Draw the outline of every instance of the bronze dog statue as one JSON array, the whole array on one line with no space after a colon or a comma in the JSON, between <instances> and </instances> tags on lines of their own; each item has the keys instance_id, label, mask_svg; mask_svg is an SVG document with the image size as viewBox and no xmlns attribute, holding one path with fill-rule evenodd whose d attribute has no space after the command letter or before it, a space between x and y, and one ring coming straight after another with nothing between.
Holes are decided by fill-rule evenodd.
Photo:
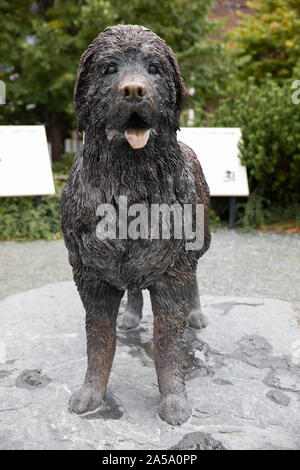
<instances>
[{"instance_id":1,"label":"bronze dog statue","mask_svg":"<svg viewBox=\"0 0 300 470\"><path fill-rule=\"evenodd\" d=\"M209 191L200 165L193 150L177 141L176 133L185 97L184 82L175 55L167 44L150 30L140 26L119 25L108 29L98 35L81 57L75 87L75 106L79 130L85 133L84 144L77 155L62 194L61 205L61 223L75 282L86 311L86 326L88 365L84 385L70 398L69 411L80 414L96 410L103 401L115 352L117 315L123 294L128 288L128 304L126 313L120 318L120 328L130 328L138 326L142 311L142 289L149 289L154 317L154 355L160 393L159 415L162 420L172 425L183 424L191 415L192 409L186 398L184 375L184 348L182 337L187 324L197 327L205 326L201 317L196 272L198 259L208 248L210 243L209 220ZM121 196L127 196L128 205L140 203L150 209L151 204L190 204L204 207L204 240L200 249L187 250L184 240L172 236L168 239L152 239L100 238L96 232L100 218L97 209L100 204L109 204L116 208Z\"/></svg>"}]
</instances>

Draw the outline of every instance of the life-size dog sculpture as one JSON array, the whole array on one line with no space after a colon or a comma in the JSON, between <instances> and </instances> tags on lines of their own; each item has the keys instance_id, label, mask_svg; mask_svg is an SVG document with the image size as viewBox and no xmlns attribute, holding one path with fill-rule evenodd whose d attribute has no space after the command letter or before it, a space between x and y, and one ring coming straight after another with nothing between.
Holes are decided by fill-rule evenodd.
<instances>
[{"instance_id":1,"label":"life-size dog sculpture","mask_svg":"<svg viewBox=\"0 0 300 470\"><path fill-rule=\"evenodd\" d=\"M176 59L171 49L162 39L145 27L120 25L108 28L95 39L81 57L75 87L75 106L79 130L85 133L84 145L77 155L62 194L61 205L61 222L75 282L86 311L86 326L88 365L84 385L70 398L69 411L80 414L93 411L101 405L109 377L116 347L116 325L119 306L124 292L128 288L128 304L126 313L121 317L120 326L125 329L137 326L141 316L142 304L142 289L149 289L154 317L154 355L160 393L159 415L163 421L173 425L182 424L191 416L192 409L186 398L184 378L184 356L182 336L189 318L190 325L197 327L205 326L201 317L196 272L198 258L208 249L210 241L208 221L209 201L209 190L199 163L193 151L185 145L177 141L176 131L179 127L179 118L185 96L184 82ZM120 196L126 196L129 204L142 203L148 208L154 203L204 205L204 243L199 250L187 250L182 239L99 239L96 233L98 221L97 210L98 204L109 203L116 207Z\"/></svg>"}]
</instances>

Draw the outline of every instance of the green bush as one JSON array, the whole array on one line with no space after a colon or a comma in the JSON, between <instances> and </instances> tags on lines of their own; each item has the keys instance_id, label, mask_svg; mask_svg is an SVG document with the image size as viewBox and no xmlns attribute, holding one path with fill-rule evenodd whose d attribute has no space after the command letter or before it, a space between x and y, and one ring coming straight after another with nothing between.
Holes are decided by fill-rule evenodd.
<instances>
[{"instance_id":1,"label":"green bush","mask_svg":"<svg viewBox=\"0 0 300 470\"><path fill-rule=\"evenodd\" d=\"M248 200L245 202L239 202L237 206L237 226L247 230L249 229L256 228L271 230L277 227L278 229L283 230L288 229L294 231L298 231L300 226L300 203L294 200L286 205L274 205L260 194L259 190L250 193Z\"/></svg>"},{"instance_id":2,"label":"green bush","mask_svg":"<svg viewBox=\"0 0 300 470\"><path fill-rule=\"evenodd\" d=\"M1 198L0 203L0 240L14 240L19 241L23 240L52 239L58 238L60 235L59 210L59 188L56 183L56 194L53 196L43 196L41 204L36 208L36 199L33 197L17 197Z\"/></svg>"},{"instance_id":3,"label":"green bush","mask_svg":"<svg viewBox=\"0 0 300 470\"><path fill-rule=\"evenodd\" d=\"M52 167L53 174L68 175L69 172L74 161L75 153L76 152L69 152L65 154L64 154L60 160L53 162Z\"/></svg>"},{"instance_id":4,"label":"green bush","mask_svg":"<svg viewBox=\"0 0 300 470\"><path fill-rule=\"evenodd\" d=\"M229 32L229 36L230 42L227 43L227 48L231 51L235 72L241 78L246 79L250 76L255 76L259 83L264 83L268 73L272 74L272 78L279 83L292 76L294 67L299 59L300 47L300 4L299 0L254 0L248 3L252 11L250 15L248 13L240 13L240 19L238 27Z\"/></svg>"},{"instance_id":5,"label":"green bush","mask_svg":"<svg viewBox=\"0 0 300 470\"><path fill-rule=\"evenodd\" d=\"M231 96L221 100L218 110L210 117L209 124L216 127L241 127L243 137L240 146L241 162L247 166L251 191L258 189L261 195L272 203L281 204L286 204L292 200L299 199L300 175L300 105L293 104L291 84L294 80L287 80L281 87L269 77L265 84L258 86L251 77L247 83L234 82L231 92Z\"/></svg>"},{"instance_id":6,"label":"green bush","mask_svg":"<svg viewBox=\"0 0 300 470\"><path fill-rule=\"evenodd\" d=\"M269 220L270 214L269 205L269 201L264 198L258 191L253 191L255 192L250 193L248 200L244 203L238 203L237 208L237 225L243 227L241 228L247 229L266 226Z\"/></svg>"},{"instance_id":7,"label":"green bush","mask_svg":"<svg viewBox=\"0 0 300 470\"><path fill-rule=\"evenodd\" d=\"M210 228L213 232L214 231L222 226L221 220L219 216L213 208L210 208Z\"/></svg>"}]
</instances>

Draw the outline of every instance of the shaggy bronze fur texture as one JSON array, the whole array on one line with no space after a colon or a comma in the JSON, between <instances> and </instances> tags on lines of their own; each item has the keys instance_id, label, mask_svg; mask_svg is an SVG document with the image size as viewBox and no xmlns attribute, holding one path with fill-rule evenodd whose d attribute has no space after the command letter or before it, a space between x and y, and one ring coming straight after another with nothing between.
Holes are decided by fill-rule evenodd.
<instances>
[{"instance_id":1,"label":"shaggy bronze fur texture","mask_svg":"<svg viewBox=\"0 0 300 470\"><path fill-rule=\"evenodd\" d=\"M184 349L182 336L189 319L191 325L197 327L206 326L201 316L196 273L198 259L208 248L210 243L209 220L209 191L200 165L193 151L185 145L177 141L176 132L185 97L184 82L175 55L167 44L150 30L140 26L120 25L108 28L95 39L81 57L75 88L75 105L79 130L85 133L84 145L77 155L62 194L61 205L61 222L76 285L86 311L86 323L88 366L84 384L70 399L69 411L80 414L93 411L101 405L109 377L115 350L117 316L121 298L128 288L128 307L119 324L123 328L137 327L142 314L142 289L149 289L154 317L155 363L161 397L158 413L162 420L172 425L182 424L190 417L192 409L186 398L184 378ZM98 238L96 231L100 219L97 209L100 204L110 204L118 210L119 196L127 196L128 206L141 202L149 211L152 204L204 205L204 243L198 250L186 250L185 239L142 239Z\"/></svg>"}]
</instances>

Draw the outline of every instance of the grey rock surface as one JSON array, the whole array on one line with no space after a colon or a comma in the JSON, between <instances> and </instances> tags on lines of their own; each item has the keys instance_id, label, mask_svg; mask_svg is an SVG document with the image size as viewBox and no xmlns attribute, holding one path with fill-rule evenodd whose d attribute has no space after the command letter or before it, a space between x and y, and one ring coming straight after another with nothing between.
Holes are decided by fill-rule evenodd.
<instances>
[{"instance_id":1,"label":"grey rock surface","mask_svg":"<svg viewBox=\"0 0 300 470\"><path fill-rule=\"evenodd\" d=\"M127 332L118 330L117 350L104 405L97 413L79 417L68 413L67 404L70 394L80 386L85 374L86 358L83 308L73 282L60 282L6 297L0 304L0 449L172 449L300 449L300 330L295 311L288 302L279 300L202 295L202 308L209 321L208 327L200 332L187 328L185 338L187 349L187 392L193 408L193 415L189 422L176 428L165 425L156 417L159 395L153 361L152 330L153 321L148 293L145 292L144 316L139 328ZM124 311L125 299L119 313Z\"/></svg>"}]
</instances>

